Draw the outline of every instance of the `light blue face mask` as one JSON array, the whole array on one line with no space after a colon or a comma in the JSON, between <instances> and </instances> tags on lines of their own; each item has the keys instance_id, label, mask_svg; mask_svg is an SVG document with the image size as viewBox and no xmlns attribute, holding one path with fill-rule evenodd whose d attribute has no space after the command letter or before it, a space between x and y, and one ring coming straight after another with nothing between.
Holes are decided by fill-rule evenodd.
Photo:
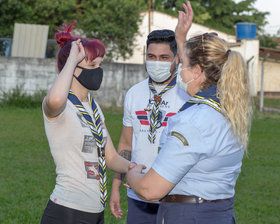
<instances>
[{"instance_id":1,"label":"light blue face mask","mask_svg":"<svg viewBox=\"0 0 280 224\"><path fill-rule=\"evenodd\" d=\"M189 67L182 68L182 63L179 63L177 71L177 76L176 83L183 91L187 92L188 88L188 84L193 81L194 81L194 78L191 79L191 80L186 83L183 80L181 75L181 71L182 71L188 68ZM187 50L186 48L183 54L180 58L181 60L179 61L182 61L182 59L185 55L187 51Z\"/></svg>"},{"instance_id":2,"label":"light blue face mask","mask_svg":"<svg viewBox=\"0 0 280 224\"><path fill-rule=\"evenodd\" d=\"M188 83L192 82L195 79L192 79L186 83L183 80L181 75L181 71L185 70L186 69L188 68L186 67L187 68L182 68L182 63L179 63L177 71L178 71L177 76L176 83L183 91L187 92L188 87Z\"/></svg>"},{"instance_id":3,"label":"light blue face mask","mask_svg":"<svg viewBox=\"0 0 280 224\"><path fill-rule=\"evenodd\" d=\"M172 65L175 61L175 57L174 60L172 62L160 61L152 61L146 60L146 68L147 72L152 80L156 82L163 82L167 80L171 75L170 69Z\"/></svg>"}]
</instances>

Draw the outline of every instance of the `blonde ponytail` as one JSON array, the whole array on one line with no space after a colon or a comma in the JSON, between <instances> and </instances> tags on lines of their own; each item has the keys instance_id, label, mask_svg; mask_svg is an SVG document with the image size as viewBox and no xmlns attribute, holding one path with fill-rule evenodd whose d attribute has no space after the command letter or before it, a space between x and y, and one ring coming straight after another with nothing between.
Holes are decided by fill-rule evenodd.
<instances>
[{"instance_id":1,"label":"blonde ponytail","mask_svg":"<svg viewBox=\"0 0 280 224\"><path fill-rule=\"evenodd\" d=\"M243 144L247 153L247 149L250 127L251 123L252 109L251 99L249 91L249 80L245 64L242 57L239 52L233 51L227 52L227 58L224 64L222 69L220 78L217 84L217 88L223 112L230 122L234 133L237 138L238 138L239 142Z\"/></svg>"},{"instance_id":2,"label":"blonde ponytail","mask_svg":"<svg viewBox=\"0 0 280 224\"><path fill-rule=\"evenodd\" d=\"M246 152L247 152L248 137L250 129L252 112L251 99L249 91L249 80L245 65L242 57L239 52L228 50L227 42L212 33L206 33L200 36L196 36L187 41L186 46L188 50L189 64L192 67L198 64L204 72L206 79L201 85L201 89L206 89L213 85L217 85L217 93L219 97L223 113L231 123L232 129L239 143L243 144Z\"/></svg>"}]
</instances>

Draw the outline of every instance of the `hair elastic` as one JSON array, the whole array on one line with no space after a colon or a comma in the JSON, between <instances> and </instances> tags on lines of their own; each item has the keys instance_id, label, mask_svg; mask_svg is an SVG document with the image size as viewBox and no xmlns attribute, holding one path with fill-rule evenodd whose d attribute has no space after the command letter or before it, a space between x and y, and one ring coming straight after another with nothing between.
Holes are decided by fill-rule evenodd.
<instances>
[{"instance_id":1,"label":"hair elastic","mask_svg":"<svg viewBox=\"0 0 280 224\"><path fill-rule=\"evenodd\" d=\"M228 59L228 57L231 51L229 48L226 53L226 59Z\"/></svg>"}]
</instances>

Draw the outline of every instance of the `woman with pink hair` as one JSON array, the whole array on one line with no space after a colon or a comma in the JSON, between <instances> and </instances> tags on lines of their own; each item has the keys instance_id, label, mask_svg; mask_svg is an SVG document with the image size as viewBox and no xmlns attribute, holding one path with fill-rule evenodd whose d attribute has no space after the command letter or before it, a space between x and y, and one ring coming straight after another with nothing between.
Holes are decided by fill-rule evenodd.
<instances>
[{"instance_id":1,"label":"woman with pink hair","mask_svg":"<svg viewBox=\"0 0 280 224\"><path fill-rule=\"evenodd\" d=\"M56 166L56 184L42 218L41 224L62 223L73 224L79 223L90 224L104 223L104 210L107 199L107 184L106 167L120 173L126 173L130 163L117 154L112 143L110 136L105 126L103 113L90 92L90 90L98 90L101 84L103 76L103 69L100 67L105 53L105 48L102 42L96 39L82 38L70 34L73 24L68 27L64 27L64 31L58 31L55 35L57 42L60 46L57 56L57 66L60 73L49 91L43 101L43 113L46 135L48 139L50 150Z\"/></svg>"}]
</instances>

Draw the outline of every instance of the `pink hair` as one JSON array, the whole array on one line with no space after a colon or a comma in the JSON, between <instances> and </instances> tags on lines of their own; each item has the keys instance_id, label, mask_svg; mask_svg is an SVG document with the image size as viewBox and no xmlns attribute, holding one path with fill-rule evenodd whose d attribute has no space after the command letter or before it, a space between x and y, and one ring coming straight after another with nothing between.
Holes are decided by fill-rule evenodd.
<instances>
[{"instance_id":1,"label":"pink hair","mask_svg":"<svg viewBox=\"0 0 280 224\"><path fill-rule=\"evenodd\" d=\"M55 33L55 37L58 44L59 44L60 48L57 54L57 65L59 72L62 70L66 62L70 52L71 48L71 43L76 40L81 38L81 42L85 50L85 60L88 61L93 61L95 58L100 57L104 57L105 53L105 49L104 45L101 41L97 39L83 38L78 36L74 36L70 34L70 33L74 27L75 22L71 23L68 28L64 22L64 31L59 30Z\"/></svg>"}]
</instances>

